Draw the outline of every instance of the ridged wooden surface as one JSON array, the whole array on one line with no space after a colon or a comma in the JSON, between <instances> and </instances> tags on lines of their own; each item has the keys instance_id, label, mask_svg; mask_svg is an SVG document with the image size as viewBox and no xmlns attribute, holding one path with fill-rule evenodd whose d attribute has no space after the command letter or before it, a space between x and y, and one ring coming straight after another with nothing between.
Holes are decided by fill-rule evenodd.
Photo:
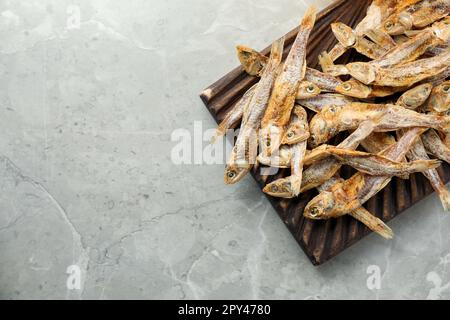
<instances>
[{"instance_id":1,"label":"ridged wooden surface","mask_svg":"<svg viewBox=\"0 0 450 320\"><path fill-rule=\"evenodd\" d=\"M270 202L314 265L320 265L332 258L371 232L368 228L356 220L348 216L326 221L314 221L303 218L304 207L318 192L310 191L295 199L289 200L275 198L268 196ZM369 211L384 221L389 221L419 201L433 193L432 187L422 174L413 174L410 180L393 179L391 183L382 191L368 202L365 206ZM330 49L337 43L330 29L330 23L338 21L354 26L365 16L367 8L371 0L341 0L335 2L320 13L308 44L308 66L317 67L317 57L322 51ZM238 67L203 91L201 97L211 114L218 123L223 119L226 114L250 87L257 82L257 78L250 76L244 72L242 68ZM259 169L251 173L262 189L266 184L288 174L287 170L280 170L279 174L268 177L263 177ZM294 29L286 35L285 57L289 51L299 29ZM446 183L450 180L450 166L445 164L437 170ZM349 62L361 58L351 51L339 59L337 63ZM344 167L341 173L344 177L348 177L351 173L349 169ZM263 50L264 55L269 53L270 46Z\"/></svg>"}]
</instances>

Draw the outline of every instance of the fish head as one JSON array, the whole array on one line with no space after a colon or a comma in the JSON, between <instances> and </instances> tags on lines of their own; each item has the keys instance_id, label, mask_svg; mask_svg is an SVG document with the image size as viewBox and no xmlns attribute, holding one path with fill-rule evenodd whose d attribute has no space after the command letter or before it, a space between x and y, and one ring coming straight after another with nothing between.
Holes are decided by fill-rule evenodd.
<instances>
[{"instance_id":1,"label":"fish head","mask_svg":"<svg viewBox=\"0 0 450 320\"><path fill-rule=\"evenodd\" d=\"M292 125L288 127L288 129L284 134L282 140L282 144L291 145L299 143L305 141L310 137L309 128L308 126L302 123L297 123Z\"/></svg>"},{"instance_id":2,"label":"fish head","mask_svg":"<svg viewBox=\"0 0 450 320\"><path fill-rule=\"evenodd\" d=\"M399 35L404 34L407 30L411 30L413 26L413 18L410 14L406 12L402 12L402 13L392 16L385 20L381 29L390 35Z\"/></svg>"},{"instance_id":3,"label":"fish head","mask_svg":"<svg viewBox=\"0 0 450 320\"><path fill-rule=\"evenodd\" d=\"M292 182L290 178L288 177L289 178L285 178L279 179L267 185L263 188L263 192L273 197L282 198L291 198L295 197Z\"/></svg>"},{"instance_id":4,"label":"fish head","mask_svg":"<svg viewBox=\"0 0 450 320\"><path fill-rule=\"evenodd\" d=\"M343 94L343 95L357 98L364 99L368 97L371 93L371 88L370 88L362 83L355 79L351 79L347 81L340 84L335 88L336 92Z\"/></svg>"},{"instance_id":5,"label":"fish head","mask_svg":"<svg viewBox=\"0 0 450 320\"><path fill-rule=\"evenodd\" d=\"M313 98L317 96L321 93L321 89L315 84L311 82L307 81L302 81L299 87L299 89L297 93L296 99L300 100Z\"/></svg>"},{"instance_id":6,"label":"fish head","mask_svg":"<svg viewBox=\"0 0 450 320\"><path fill-rule=\"evenodd\" d=\"M432 94L430 100L431 108L433 111L441 113L446 112L450 109L450 81L446 81L436 87L432 90Z\"/></svg>"},{"instance_id":7,"label":"fish head","mask_svg":"<svg viewBox=\"0 0 450 320\"><path fill-rule=\"evenodd\" d=\"M328 219L332 217L334 212L333 208L335 207L336 200L335 196L332 192L326 191L321 193L309 202L304 211L304 217L315 220Z\"/></svg>"},{"instance_id":8,"label":"fish head","mask_svg":"<svg viewBox=\"0 0 450 320\"><path fill-rule=\"evenodd\" d=\"M237 166L233 165L227 165L226 168L224 176L224 180L225 184L230 185L238 183L240 181L248 174L249 170L248 168L241 168Z\"/></svg>"},{"instance_id":9,"label":"fish head","mask_svg":"<svg viewBox=\"0 0 450 320\"><path fill-rule=\"evenodd\" d=\"M267 64L268 58L263 55L255 50L245 46L239 45L237 48L237 54L240 62L245 71L251 75L254 76L260 75L266 64Z\"/></svg>"},{"instance_id":10,"label":"fish head","mask_svg":"<svg viewBox=\"0 0 450 320\"><path fill-rule=\"evenodd\" d=\"M346 65L347 68L351 76L365 84L369 84L375 81L376 77L376 71L374 67L368 63L360 62L354 62L356 63L351 63Z\"/></svg>"},{"instance_id":11,"label":"fish head","mask_svg":"<svg viewBox=\"0 0 450 320\"><path fill-rule=\"evenodd\" d=\"M418 86L408 91L401 96L396 104L406 108L411 109L416 109L425 103L429 97L432 91L433 87L431 83L426 83Z\"/></svg>"},{"instance_id":12,"label":"fish head","mask_svg":"<svg viewBox=\"0 0 450 320\"><path fill-rule=\"evenodd\" d=\"M356 42L356 37L353 30L348 26L343 23L339 22L336 22L331 24L332 31L339 42L345 47L352 47Z\"/></svg>"},{"instance_id":13,"label":"fish head","mask_svg":"<svg viewBox=\"0 0 450 320\"><path fill-rule=\"evenodd\" d=\"M313 118L310 123L310 133L309 144L311 148L315 148L326 142L338 133L337 127L333 121L329 119L321 113L316 114Z\"/></svg>"},{"instance_id":14,"label":"fish head","mask_svg":"<svg viewBox=\"0 0 450 320\"><path fill-rule=\"evenodd\" d=\"M291 145L296 144L300 142L306 141L310 136L309 127L307 120L307 114L304 108L300 106L296 106L294 109L294 115L292 119L291 124L287 129L283 136L281 143L283 145Z\"/></svg>"}]
</instances>

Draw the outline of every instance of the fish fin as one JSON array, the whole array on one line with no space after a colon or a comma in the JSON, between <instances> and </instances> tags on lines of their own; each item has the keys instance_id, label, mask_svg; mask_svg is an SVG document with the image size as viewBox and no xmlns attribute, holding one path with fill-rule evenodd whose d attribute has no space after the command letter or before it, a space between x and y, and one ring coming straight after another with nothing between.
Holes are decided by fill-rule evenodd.
<instances>
[{"instance_id":1,"label":"fish fin","mask_svg":"<svg viewBox=\"0 0 450 320\"><path fill-rule=\"evenodd\" d=\"M348 214L365 225L370 229L386 239L393 239L394 234L391 228L386 225L383 221L370 213L369 211L362 207L361 207Z\"/></svg>"}]
</instances>

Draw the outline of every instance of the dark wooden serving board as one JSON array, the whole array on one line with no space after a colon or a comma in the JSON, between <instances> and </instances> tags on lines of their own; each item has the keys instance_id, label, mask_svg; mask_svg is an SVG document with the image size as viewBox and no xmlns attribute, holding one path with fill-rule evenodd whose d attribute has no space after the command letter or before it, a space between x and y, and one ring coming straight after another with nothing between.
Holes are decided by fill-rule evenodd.
<instances>
[{"instance_id":1,"label":"dark wooden serving board","mask_svg":"<svg viewBox=\"0 0 450 320\"><path fill-rule=\"evenodd\" d=\"M371 232L368 228L356 220L347 216L326 221L314 221L303 218L303 210L307 203L316 195L316 190L302 194L299 198L290 200L279 199L268 196L270 202L309 258L314 265L321 265L355 243ZM338 0L320 13L309 41L308 50L308 66L317 67L319 53L325 50L329 50L337 43L330 29L330 24L337 21L341 21L353 27L365 16L367 7L372 0ZM384 221L388 222L407 209L433 192L431 185L421 174L415 174L408 180L395 179L382 191L368 202L365 206L369 211ZM238 67L213 84L202 92L201 97L203 101L215 120L219 123L225 115L251 86L257 82L257 78L247 75L242 68ZM260 176L260 170L255 170L251 173L262 189L268 183L288 174L287 170L282 170L278 175L267 177ZM299 29L294 29L286 35L286 41L285 56L289 51ZM450 166L444 164L438 171L445 182L450 182ZM353 51L344 55L337 63L351 62L356 56ZM270 46L262 52L268 55Z\"/></svg>"}]
</instances>

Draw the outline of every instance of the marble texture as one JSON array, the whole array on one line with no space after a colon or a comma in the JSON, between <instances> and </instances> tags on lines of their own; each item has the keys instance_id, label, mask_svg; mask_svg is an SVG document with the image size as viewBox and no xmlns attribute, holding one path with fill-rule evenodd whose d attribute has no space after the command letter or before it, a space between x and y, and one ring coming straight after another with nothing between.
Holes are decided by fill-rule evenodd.
<instances>
[{"instance_id":1,"label":"marble texture","mask_svg":"<svg viewBox=\"0 0 450 320\"><path fill-rule=\"evenodd\" d=\"M296 299L408 299L413 298L450 299L450 216L443 212L436 196L428 198L391 223L397 237L390 242L371 235L322 267L314 268L250 177L235 187L223 186L223 165L176 165L171 162L172 131L182 128L193 131L194 123L200 121L205 129L214 128L214 123L198 97L200 91L235 66L234 45L242 43L259 49L296 26L309 1L324 7L328 1L256 0L166 1L120 0L2 0L0 4L0 128L0 298L5 299ZM80 271L78 286L67 285L71 266ZM380 276L378 286L372 273Z\"/></svg>"}]
</instances>

